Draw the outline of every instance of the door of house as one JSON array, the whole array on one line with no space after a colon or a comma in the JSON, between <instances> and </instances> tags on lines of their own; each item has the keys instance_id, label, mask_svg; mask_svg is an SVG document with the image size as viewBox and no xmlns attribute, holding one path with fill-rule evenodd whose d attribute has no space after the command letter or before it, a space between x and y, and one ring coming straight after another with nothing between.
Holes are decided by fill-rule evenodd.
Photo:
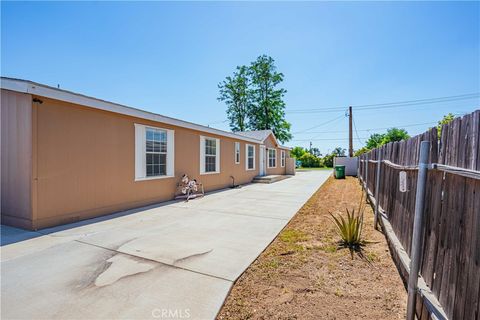
<instances>
[{"instance_id":1,"label":"door of house","mask_svg":"<svg viewBox=\"0 0 480 320\"><path fill-rule=\"evenodd\" d=\"M264 176L265 174L265 165L266 153L265 155L266 150L265 146L260 146L259 166L259 174L260 176Z\"/></svg>"}]
</instances>

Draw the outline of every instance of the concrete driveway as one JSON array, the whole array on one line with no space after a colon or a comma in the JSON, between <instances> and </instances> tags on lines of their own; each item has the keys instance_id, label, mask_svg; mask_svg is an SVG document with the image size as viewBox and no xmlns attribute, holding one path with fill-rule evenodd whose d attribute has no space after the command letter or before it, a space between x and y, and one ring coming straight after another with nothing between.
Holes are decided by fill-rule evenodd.
<instances>
[{"instance_id":1,"label":"concrete driveway","mask_svg":"<svg viewBox=\"0 0 480 320\"><path fill-rule=\"evenodd\" d=\"M29 232L2 226L2 243L9 243L1 247L1 319L161 319L211 319L216 316L233 283L268 245L308 199L329 176L330 171L300 172L294 177L272 184L252 184L238 189L219 191L189 202L170 202L160 205L141 208L65 226Z\"/></svg>"}]
</instances>

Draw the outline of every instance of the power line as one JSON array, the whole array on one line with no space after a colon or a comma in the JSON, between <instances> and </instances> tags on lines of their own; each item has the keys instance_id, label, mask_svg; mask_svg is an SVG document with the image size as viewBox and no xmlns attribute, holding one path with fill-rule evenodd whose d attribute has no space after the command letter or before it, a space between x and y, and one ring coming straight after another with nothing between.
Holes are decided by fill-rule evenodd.
<instances>
[{"instance_id":1,"label":"power line","mask_svg":"<svg viewBox=\"0 0 480 320\"><path fill-rule=\"evenodd\" d=\"M294 139L290 141L337 141L341 140L342 141L349 140L349 138L314 138L310 139ZM363 137L360 139L367 139L369 138Z\"/></svg>"},{"instance_id":2,"label":"power line","mask_svg":"<svg viewBox=\"0 0 480 320\"><path fill-rule=\"evenodd\" d=\"M422 102L416 102L401 104L396 104L380 106L362 107L356 107L356 110L371 110L386 109L415 106L430 104L435 104L445 102L453 102L463 100L475 99L479 97L477 96L469 96L471 97L456 98L439 100L435 100Z\"/></svg>"},{"instance_id":3,"label":"power line","mask_svg":"<svg viewBox=\"0 0 480 320\"><path fill-rule=\"evenodd\" d=\"M427 122L425 123L410 124L404 125L396 125L388 127L377 128L365 129L358 129L357 131L363 132L367 132L375 130L384 130L389 129L394 127L398 127L402 128L407 127L412 127L416 126L425 125L437 124L437 122ZM344 133L348 132L344 130L343 131L339 130L337 131L312 131L307 133L310 134L314 134L333 133Z\"/></svg>"},{"instance_id":4,"label":"power line","mask_svg":"<svg viewBox=\"0 0 480 320\"><path fill-rule=\"evenodd\" d=\"M339 119L344 117L343 113L342 115L339 116L335 118L329 120L320 124L307 129L300 131L294 132L291 134L296 134L305 132L319 127L333 122Z\"/></svg>"},{"instance_id":5,"label":"power line","mask_svg":"<svg viewBox=\"0 0 480 320\"><path fill-rule=\"evenodd\" d=\"M359 137L355 122L355 120L352 116L353 125L356 135L357 139L360 144L364 144L365 143L361 141Z\"/></svg>"},{"instance_id":6,"label":"power line","mask_svg":"<svg viewBox=\"0 0 480 320\"><path fill-rule=\"evenodd\" d=\"M392 126L388 127L379 128L365 129L361 129L357 130L355 121L353 118L353 124L355 129L356 135L357 140L362 144L364 144L365 143L360 140L366 140L370 138L368 137L364 137L360 138L358 132L359 131L367 132L377 130L382 130L389 129L395 127L401 128L418 126L423 125L430 125L435 124L435 125L439 122L429 122L413 124L399 125ZM297 142L306 141L333 141L338 140L342 141L350 139L348 138L323 138L317 139L318 135L315 136L309 139L295 139L291 141L299 141ZM309 134L314 133L348 133L348 132L344 130L345 131L334 131L312 132L308 132Z\"/></svg>"},{"instance_id":7,"label":"power line","mask_svg":"<svg viewBox=\"0 0 480 320\"><path fill-rule=\"evenodd\" d=\"M435 98L431 98L412 100L401 101L395 102L384 103L374 104L360 105L354 106L358 108L365 107L372 107L376 106L395 105L400 104L417 103L424 102L433 100L456 99L460 99L469 97L473 97L474 98L479 96L480 94L479 92L475 92L477 93L461 94L462 95L447 96Z\"/></svg>"},{"instance_id":8,"label":"power line","mask_svg":"<svg viewBox=\"0 0 480 320\"><path fill-rule=\"evenodd\" d=\"M380 103L375 104L353 105L356 111L367 110L383 109L392 108L405 107L429 104L445 102L450 102L464 100L475 99L480 97L480 93L472 93L459 95L434 98L411 100L407 100L394 102ZM306 113L329 112L339 111L346 108L344 107L324 107L322 108L295 109L286 110L286 113L294 114L297 113Z\"/></svg>"}]
</instances>

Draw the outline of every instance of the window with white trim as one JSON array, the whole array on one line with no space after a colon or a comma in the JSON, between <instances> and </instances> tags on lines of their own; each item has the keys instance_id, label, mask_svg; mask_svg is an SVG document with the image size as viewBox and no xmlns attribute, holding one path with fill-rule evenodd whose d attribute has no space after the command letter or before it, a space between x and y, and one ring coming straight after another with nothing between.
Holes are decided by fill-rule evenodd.
<instances>
[{"instance_id":1,"label":"window with white trim","mask_svg":"<svg viewBox=\"0 0 480 320\"><path fill-rule=\"evenodd\" d=\"M255 147L254 145L246 144L246 153L245 151L246 157L246 170L254 170L255 168Z\"/></svg>"},{"instance_id":2,"label":"window with white trim","mask_svg":"<svg viewBox=\"0 0 480 320\"><path fill-rule=\"evenodd\" d=\"M240 142L235 142L234 147L235 145L235 155L234 153L235 159L235 164L239 164L240 162Z\"/></svg>"},{"instance_id":3,"label":"window with white trim","mask_svg":"<svg viewBox=\"0 0 480 320\"><path fill-rule=\"evenodd\" d=\"M275 168L276 166L276 149L273 149L269 148L268 151L268 167L271 168Z\"/></svg>"},{"instance_id":4,"label":"window with white trim","mask_svg":"<svg viewBox=\"0 0 480 320\"><path fill-rule=\"evenodd\" d=\"M166 164L167 148L167 133L165 130L150 128L146 128L146 177L157 176L165 176L167 163Z\"/></svg>"},{"instance_id":5,"label":"window with white trim","mask_svg":"<svg viewBox=\"0 0 480 320\"><path fill-rule=\"evenodd\" d=\"M201 136L200 139L200 173L205 174L220 173L220 139Z\"/></svg>"},{"instance_id":6,"label":"window with white trim","mask_svg":"<svg viewBox=\"0 0 480 320\"><path fill-rule=\"evenodd\" d=\"M147 126L139 124L135 124L135 180L145 180L158 178L173 177L174 175L174 131L172 130Z\"/></svg>"},{"instance_id":7,"label":"window with white trim","mask_svg":"<svg viewBox=\"0 0 480 320\"><path fill-rule=\"evenodd\" d=\"M286 155L285 150L281 150L281 167L285 167L285 161Z\"/></svg>"}]
</instances>

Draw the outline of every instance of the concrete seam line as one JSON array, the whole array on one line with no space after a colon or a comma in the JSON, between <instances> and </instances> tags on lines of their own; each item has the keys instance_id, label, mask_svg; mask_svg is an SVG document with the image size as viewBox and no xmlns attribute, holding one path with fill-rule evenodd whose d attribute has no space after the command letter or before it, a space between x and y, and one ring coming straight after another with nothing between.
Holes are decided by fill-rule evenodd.
<instances>
[{"instance_id":1,"label":"concrete seam line","mask_svg":"<svg viewBox=\"0 0 480 320\"><path fill-rule=\"evenodd\" d=\"M265 219L276 220L285 221L289 221L289 218L280 218L268 216L259 216L241 213L235 213L218 210L210 210L201 208L177 207L175 208L181 208L189 210L196 209L194 210L202 211L206 213L216 213L226 215L246 216L256 218Z\"/></svg>"},{"instance_id":2,"label":"concrete seam line","mask_svg":"<svg viewBox=\"0 0 480 320\"><path fill-rule=\"evenodd\" d=\"M83 244L88 245L102 249L110 251L139 259L140 259L152 262L170 267L202 275L226 281L233 283L233 280L227 279L222 277L209 274L189 269L183 267L177 266L151 259L131 254L122 252L109 248L94 244L75 239L74 241Z\"/></svg>"}]
</instances>

